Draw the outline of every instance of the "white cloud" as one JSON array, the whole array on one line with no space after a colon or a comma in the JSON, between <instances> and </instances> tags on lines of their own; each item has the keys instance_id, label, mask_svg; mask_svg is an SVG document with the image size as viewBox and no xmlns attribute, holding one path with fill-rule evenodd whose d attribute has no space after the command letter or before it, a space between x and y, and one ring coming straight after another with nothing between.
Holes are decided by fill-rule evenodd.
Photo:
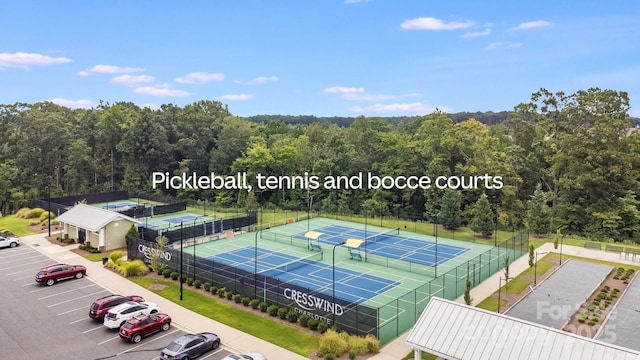
<instances>
[{"instance_id":1,"label":"white cloud","mask_svg":"<svg viewBox=\"0 0 640 360\"><path fill-rule=\"evenodd\" d=\"M81 71L77 73L77 75L84 76L94 75L101 74L122 74L140 72L145 71L145 68L133 67L122 67L110 65L104 65L100 64L93 67L87 70Z\"/></svg>"},{"instance_id":2,"label":"white cloud","mask_svg":"<svg viewBox=\"0 0 640 360\"><path fill-rule=\"evenodd\" d=\"M514 28L512 29L515 30L526 30L534 28L545 27L550 25L550 23L546 21L542 20L538 20L538 21L525 22L520 24Z\"/></svg>"},{"instance_id":3,"label":"white cloud","mask_svg":"<svg viewBox=\"0 0 640 360\"><path fill-rule=\"evenodd\" d=\"M52 98L54 99L45 100L54 103L58 105L74 109L77 108L83 108L88 109L93 107L93 104L91 100L82 99L78 100L72 100L61 98Z\"/></svg>"},{"instance_id":4,"label":"white cloud","mask_svg":"<svg viewBox=\"0 0 640 360\"><path fill-rule=\"evenodd\" d=\"M172 89L166 84L162 84L160 85L151 86L143 87L138 87L133 90L135 93L154 96L165 97L184 97L189 96L194 94L185 91L176 89Z\"/></svg>"},{"instance_id":5,"label":"white cloud","mask_svg":"<svg viewBox=\"0 0 640 360\"><path fill-rule=\"evenodd\" d=\"M330 87L323 90L324 93L338 93L342 94L351 93L360 93L364 92L364 88L360 87L353 87L333 86L335 87Z\"/></svg>"},{"instance_id":6,"label":"white cloud","mask_svg":"<svg viewBox=\"0 0 640 360\"><path fill-rule=\"evenodd\" d=\"M488 36L491 34L491 29L488 28L483 31L475 32L471 32L463 34L458 37L462 38L474 38Z\"/></svg>"},{"instance_id":7,"label":"white cloud","mask_svg":"<svg viewBox=\"0 0 640 360\"><path fill-rule=\"evenodd\" d=\"M237 80L233 82L243 85L249 85L264 84L270 81L279 81L278 77L274 76L266 77L262 76L259 76L247 81L241 81Z\"/></svg>"},{"instance_id":8,"label":"white cloud","mask_svg":"<svg viewBox=\"0 0 640 360\"><path fill-rule=\"evenodd\" d=\"M518 42L514 43L508 42L507 43L503 42L494 42L485 47L485 50L493 50L501 48L509 49L510 48L517 48L522 46L523 44Z\"/></svg>"},{"instance_id":9,"label":"white cloud","mask_svg":"<svg viewBox=\"0 0 640 360\"><path fill-rule=\"evenodd\" d=\"M225 74L219 73L193 72L195 73L190 73L182 77L175 78L175 81L182 84L201 84L210 82L215 81L221 81L225 79Z\"/></svg>"},{"instance_id":10,"label":"white cloud","mask_svg":"<svg viewBox=\"0 0 640 360\"><path fill-rule=\"evenodd\" d=\"M155 80L153 76L143 75L133 75L125 74L113 78L110 82L111 83L120 85L134 87L143 84L151 83Z\"/></svg>"},{"instance_id":11,"label":"white cloud","mask_svg":"<svg viewBox=\"0 0 640 360\"><path fill-rule=\"evenodd\" d=\"M0 53L0 69L9 68L22 68L26 70L31 66L44 66L71 62L73 60L63 57L51 57L46 55L31 53L17 52L19 53Z\"/></svg>"},{"instance_id":12,"label":"white cloud","mask_svg":"<svg viewBox=\"0 0 640 360\"><path fill-rule=\"evenodd\" d=\"M255 96L252 94L227 94L229 95L224 95L219 98L220 100L231 101L240 101L249 100L253 98Z\"/></svg>"},{"instance_id":13,"label":"white cloud","mask_svg":"<svg viewBox=\"0 0 640 360\"><path fill-rule=\"evenodd\" d=\"M448 107L437 107L421 103L422 102L413 102L411 103L378 104L366 107L356 106L350 108L351 111L359 113L367 112L374 113L399 113L417 115L431 113L437 109L446 112L452 112Z\"/></svg>"},{"instance_id":14,"label":"white cloud","mask_svg":"<svg viewBox=\"0 0 640 360\"><path fill-rule=\"evenodd\" d=\"M348 93L344 93L341 97L346 100L355 101L381 101L395 99L415 97L419 97L422 95L418 93L404 94L399 95L383 94L368 94Z\"/></svg>"},{"instance_id":15,"label":"white cloud","mask_svg":"<svg viewBox=\"0 0 640 360\"><path fill-rule=\"evenodd\" d=\"M404 21L401 25L402 28L408 30L449 30L462 29L467 28L473 25L474 23L470 21L466 22L446 22L442 20L431 17L419 17L421 18L412 19Z\"/></svg>"}]
</instances>

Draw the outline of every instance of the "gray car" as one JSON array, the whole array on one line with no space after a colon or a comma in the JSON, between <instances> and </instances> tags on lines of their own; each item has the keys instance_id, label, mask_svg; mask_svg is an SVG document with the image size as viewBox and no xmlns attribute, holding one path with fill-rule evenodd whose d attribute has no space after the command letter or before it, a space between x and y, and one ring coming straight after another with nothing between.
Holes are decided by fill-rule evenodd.
<instances>
[{"instance_id":1,"label":"gray car","mask_svg":"<svg viewBox=\"0 0 640 360\"><path fill-rule=\"evenodd\" d=\"M0 248L9 247L13 248L20 245L20 241L18 237L12 234L6 233L0 233Z\"/></svg>"},{"instance_id":2,"label":"gray car","mask_svg":"<svg viewBox=\"0 0 640 360\"><path fill-rule=\"evenodd\" d=\"M220 338L215 334L208 332L204 332L196 334L186 334L176 339L161 351L160 359L167 360L184 360L193 359L207 352L218 348L220 344Z\"/></svg>"}]
</instances>

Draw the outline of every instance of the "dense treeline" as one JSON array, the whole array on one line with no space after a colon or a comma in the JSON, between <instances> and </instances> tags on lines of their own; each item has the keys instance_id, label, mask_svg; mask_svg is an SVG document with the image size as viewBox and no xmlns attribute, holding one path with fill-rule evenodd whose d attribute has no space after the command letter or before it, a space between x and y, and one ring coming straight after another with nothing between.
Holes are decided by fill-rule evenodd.
<instances>
[{"instance_id":1,"label":"dense treeline","mask_svg":"<svg viewBox=\"0 0 640 360\"><path fill-rule=\"evenodd\" d=\"M308 174L318 176L354 176L362 172L395 177L404 175L468 177L482 175L502 176L502 189L475 188L456 191L435 189L313 189L275 189L252 193L233 190L155 190L194 200L206 199L217 206L243 206L256 200L263 206L305 210L311 197L314 208L327 212L369 212L373 215L402 213L423 215L438 214L441 222L451 229L466 224L490 234L492 226L479 223L482 216L504 228L531 227L536 233L555 232L587 234L597 238L636 238L640 231L640 204L637 199L640 177L640 132L635 131L628 115L629 101L627 93L594 88L568 95L541 90L509 112L448 115L438 111L424 116L389 119L372 117L334 118L259 116L245 119L232 115L224 104L214 101L201 101L181 107L166 103L156 111L129 103L104 104L92 109L71 109L50 103L0 105L0 211L10 213L51 192L52 196L110 190L127 190L131 193L151 192L151 172L218 174L227 175L245 171L253 182L256 175L291 176Z\"/></svg>"}]
</instances>

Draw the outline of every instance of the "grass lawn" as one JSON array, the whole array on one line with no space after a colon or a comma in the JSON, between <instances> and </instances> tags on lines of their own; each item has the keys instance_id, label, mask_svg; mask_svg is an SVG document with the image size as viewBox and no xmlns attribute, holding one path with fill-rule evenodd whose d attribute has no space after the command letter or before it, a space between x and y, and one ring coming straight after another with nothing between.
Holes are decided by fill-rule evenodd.
<instances>
[{"instance_id":1,"label":"grass lawn","mask_svg":"<svg viewBox=\"0 0 640 360\"><path fill-rule=\"evenodd\" d=\"M246 311L215 300L197 292L183 288L183 300L179 301L179 284L171 281L156 280L144 277L134 277L128 279L145 288L152 284L158 283L168 286L162 290L153 292L185 308L249 334L306 357L310 356L319 346L319 336L315 336L304 331L275 322L261 316L252 313L251 307Z\"/></svg>"},{"instance_id":2,"label":"grass lawn","mask_svg":"<svg viewBox=\"0 0 640 360\"><path fill-rule=\"evenodd\" d=\"M34 234L35 233L28 230L29 223L32 219L26 219L18 218L14 215L9 215L0 217L0 228L3 228L11 232L20 237Z\"/></svg>"}]
</instances>

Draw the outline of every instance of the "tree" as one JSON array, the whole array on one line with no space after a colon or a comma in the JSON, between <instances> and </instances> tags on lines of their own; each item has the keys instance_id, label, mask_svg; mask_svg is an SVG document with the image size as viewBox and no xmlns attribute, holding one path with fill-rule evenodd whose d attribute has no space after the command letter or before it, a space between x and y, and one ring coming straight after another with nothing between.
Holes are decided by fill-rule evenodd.
<instances>
[{"instance_id":1,"label":"tree","mask_svg":"<svg viewBox=\"0 0 640 360\"><path fill-rule=\"evenodd\" d=\"M532 243L529 247L529 266L532 267L534 266L535 250L534 246Z\"/></svg>"},{"instance_id":2,"label":"tree","mask_svg":"<svg viewBox=\"0 0 640 360\"><path fill-rule=\"evenodd\" d=\"M440 221L444 228L448 230L455 230L459 228L462 223L461 212L461 202L462 196L459 191L451 189L446 189L444 195L441 200Z\"/></svg>"},{"instance_id":3,"label":"tree","mask_svg":"<svg viewBox=\"0 0 640 360\"><path fill-rule=\"evenodd\" d=\"M466 283L466 289L464 295L464 300L466 305L472 305L473 299L471 296L470 292L472 285L471 281L467 278Z\"/></svg>"},{"instance_id":4,"label":"tree","mask_svg":"<svg viewBox=\"0 0 640 360\"><path fill-rule=\"evenodd\" d=\"M151 252L150 257L150 266L157 274L161 274L167 266L164 262L163 254L168 243L168 237L162 236L157 238L155 243L152 247L156 250Z\"/></svg>"},{"instance_id":5,"label":"tree","mask_svg":"<svg viewBox=\"0 0 640 360\"><path fill-rule=\"evenodd\" d=\"M484 193L480 197L475 204L473 220L471 222L471 229L475 232L480 232L483 237L490 237L493 233L495 228L494 215L487 197Z\"/></svg>"},{"instance_id":6,"label":"tree","mask_svg":"<svg viewBox=\"0 0 640 360\"><path fill-rule=\"evenodd\" d=\"M527 222L528 228L534 235L538 236L543 235L549 232L551 223L551 208L547 204L547 194L541 190L540 186L538 186L531 197L531 198L527 203Z\"/></svg>"},{"instance_id":7,"label":"tree","mask_svg":"<svg viewBox=\"0 0 640 360\"><path fill-rule=\"evenodd\" d=\"M504 269L505 281L509 282L508 281L510 278L510 268L509 270L510 262L509 256L510 255L506 254L504 262Z\"/></svg>"}]
</instances>

